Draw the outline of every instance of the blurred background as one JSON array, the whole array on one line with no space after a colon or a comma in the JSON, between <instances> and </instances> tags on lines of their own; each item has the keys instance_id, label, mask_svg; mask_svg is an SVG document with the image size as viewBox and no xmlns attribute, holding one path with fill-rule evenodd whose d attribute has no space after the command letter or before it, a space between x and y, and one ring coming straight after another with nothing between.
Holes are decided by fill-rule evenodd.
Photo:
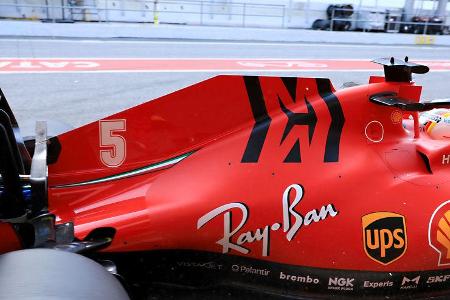
<instances>
[{"instance_id":1,"label":"blurred background","mask_svg":"<svg viewBox=\"0 0 450 300\"><path fill-rule=\"evenodd\" d=\"M71 126L79 126L219 74L242 74L280 76L329 77L337 90L350 85L367 83L370 75L382 75L382 68L369 62L374 58L394 56L430 65L431 73L414 77L417 84L423 85L423 99L450 98L447 85L450 80L450 63L449 6L446 0L186 0L0 0L0 85L23 127L33 129L35 120L55 120L64 122Z\"/></svg>"},{"instance_id":2,"label":"blurred background","mask_svg":"<svg viewBox=\"0 0 450 300\"><path fill-rule=\"evenodd\" d=\"M40 20L55 22L75 22L79 21L100 22L141 22L175 24L232 26L278 28L303 28L341 30L356 30L390 32L448 34L448 20L447 0L278 0L138 0L0 0L0 18Z\"/></svg>"}]
</instances>

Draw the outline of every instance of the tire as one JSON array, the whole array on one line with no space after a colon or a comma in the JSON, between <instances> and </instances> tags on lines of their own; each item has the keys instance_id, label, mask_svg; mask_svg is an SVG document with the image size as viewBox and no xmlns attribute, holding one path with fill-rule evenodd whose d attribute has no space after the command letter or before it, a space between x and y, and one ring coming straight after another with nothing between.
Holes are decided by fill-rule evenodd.
<instances>
[{"instance_id":1,"label":"tire","mask_svg":"<svg viewBox=\"0 0 450 300\"><path fill-rule=\"evenodd\" d=\"M345 21L345 24L343 26L343 31L349 31L351 27L351 22L349 21Z\"/></svg>"},{"instance_id":2,"label":"tire","mask_svg":"<svg viewBox=\"0 0 450 300\"><path fill-rule=\"evenodd\" d=\"M319 20L315 20L313 23L311 28L314 30L319 30L320 28L320 26L319 26L321 22L320 21L322 20L317 19Z\"/></svg>"},{"instance_id":3,"label":"tire","mask_svg":"<svg viewBox=\"0 0 450 300\"><path fill-rule=\"evenodd\" d=\"M328 19L332 19L331 18L333 14L333 10L337 9L336 8L336 6L334 5L329 5L327 8L326 12ZM335 15L334 17L336 18L337 16Z\"/></svg>"},{"instance_id":4,"label":"tire","mask_svg":"<svg viewBox=\"0 0 450 300\"><path fill-rule=\"evenodd\" d=\"M313 22L312 27L313 30L325 30L329 28L330 24L330 22L328 20L318 19Z\"/></svg>"},{"instance_id":5,"label":"tire","mask_svg":"<svg viewBox=\"0 0 450 300\"><path fill-rule=\"evenodd\" d=\"M338 20L340 21L335 21L333 24L333 30L336 31L344 31L348 30L351 26L351 23L348 21L344 21Z\"/></svg>"},{"instance_id":6,"label":"tire","mask_svg":"<svg viewBox=\"0 0 450 300\"><path fill-rule=\"evenodd\" d=\"M350 5L345 5L342 7L346 10L342 12L344 13L343 14L345 18L348 18L352 16L354 12L354 10L353 5L349 4Z\"/></svg>"},{"instance_id":7,"label":"tire","mask_svg":"<svg viewBox=\"0 0 450 300\"><path fill-rule=\"evenodd\" d=\"M98 300L102 299L119 300L128 300L129 298L127 294L116 278L103 267L92 260L80 255L56 250L44 249L31 249L27 250L15 251L0 256L0 299L30 300L57 299L71 300L86 299Z\"/></svg>"}]
</instances>

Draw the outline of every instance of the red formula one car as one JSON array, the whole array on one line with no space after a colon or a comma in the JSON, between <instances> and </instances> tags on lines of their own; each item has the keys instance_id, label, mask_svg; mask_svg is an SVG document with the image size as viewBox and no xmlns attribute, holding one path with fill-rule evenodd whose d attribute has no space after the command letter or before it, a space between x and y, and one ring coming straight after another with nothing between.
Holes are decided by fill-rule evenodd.
<instances>
[{"instance_id":1,"label":"red formula one car","mask_svg":"<svg viewBox=\"0 0 450 300\"><path fill-rule=\"evenodd\" d=\"M63 134L47 138L45 123L38 123L35 139L23 141L16 121L3 95L0 104L0 170L2 177L0 188L0 249L3 254L0 258L0 298L29 299L30 294L46 297L115 299L152 297L147 287L159 284L180 287L236 286L243 289L291 297L386 297L439 296L450 292L450 122L449 101L420 102L421 87L411 81L411 73L425 74L429 67L391 58L374 61L384 66L385 77L371 76L369 84L336 90L327 78L306 78L237 76L218 76Z\"/></svg>"}]
</instances>

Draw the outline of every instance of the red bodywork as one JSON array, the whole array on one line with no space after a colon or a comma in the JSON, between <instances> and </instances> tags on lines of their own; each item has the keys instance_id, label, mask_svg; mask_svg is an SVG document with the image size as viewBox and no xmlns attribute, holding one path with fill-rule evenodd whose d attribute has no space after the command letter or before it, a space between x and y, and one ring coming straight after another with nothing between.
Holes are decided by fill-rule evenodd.
<instances>
[{"instance_id":1,"label":"red bodywork","mask_svg":"<svg viewBox=\"0 0 450 300\"><path fill-rule=\"evenodd\" d=\"M97 227L112 227L118 230L112 243L105 251L113 252L146 251L161 249L188 249L231 254L293 265L332 269L398 272L448 268L450 246L450 226L442 221L450 208L445 202L450 199L449 166L450 144L445 140L433 140L416 128L405 129L408 117L417 118L417 112L407 114L395 108L377 105L369 101L369 96L384 92L393 92L413 102L419 102L421 87L412 84L386 82L380 77L373 77L370 84L335 91L327 79L229 76L219 76L213 78L58 136L61 150L55 162L49 165L49 203L59 222L74 221L76 236L81 239ZM391 217L396 222L375 229L370 223L382 217Z\"/></svg>"},{"instance_id":2,"label":"red bodywork","mask_svg":"<svg viewBox=\"0 0 450 300\"><path fill-rule=\"evenodd\" d=\"M11 251L18 250L22 248L22 245L19 237L17 233L14 229L12 225L8 223L0 222L0 235L2 238L2 243L0 243L0 254L6 253Z\"/></svg>"}]
</instances>

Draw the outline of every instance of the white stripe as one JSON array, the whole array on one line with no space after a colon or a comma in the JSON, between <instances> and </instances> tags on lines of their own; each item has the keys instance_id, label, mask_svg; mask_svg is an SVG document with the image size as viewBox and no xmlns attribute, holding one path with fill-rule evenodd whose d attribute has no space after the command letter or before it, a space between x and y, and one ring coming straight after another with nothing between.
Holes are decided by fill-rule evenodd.
<instances>
[{"instance_id":1,"label":"white stripe","mask_svg":"<svg viewBox=\"0 0 450 300\"><path fill-rule=\"evenodd\" d=\"M374 59L372 58L307 58L303 57L295 58L278 58L274 57L256 58L247 57L227 58L220 57L216 58L182 57L175 58L171 57L166 58L164 57L113 57L109 58L105 57L3 57L0 55L0 60L34 60L38 61L45 60L66 60L75 61L79 60L83 61L88 60L100 60L98 61L109 60L118 61L125 60L138 61L142 60L157 61L175 61L182 60L205 61L243 61L241 60L250 61L298 61L311 61L315 62L326 61L347 61L370 62ZM430 62L450 62L450 59L422 59L414 58L415 59L409 62L425 61Z\"/></svg>"},{"instance_id":2,"label":"white stripe","mask_svg":"<svg viewBox=\"0 0 450 300\"><path fill-rule=\"evenodd\" d=\"M361 69L357 70L351 69L294 69L296 70L288 69L280 69L282 70L274 69L275 70L267 69L240 69L232 70L228 69L222 70L213 70L209 69L205 70L197 69L199 70L109 70L75 71L0 71L0 75L3 74L53 74L71 73L80 74L84 73L88 74L97 73L210 73L215 74L220 73L220 75L226 75L228 74L235 75L242 72L249 73L257 73L259 74L265 72L283 72L287 73L298 72L382 72L382 70L376 69ZM437 70L432 72L450 72L450 68L449 70Z\"/></svg>"},{"instance_id":3,"label":"white stripe","mask_svg":"<svg viewBox=\"0 0 450 300\"><path fill-rule=\"evenodd\" d=\"M287 73L300 72L331 72L329 73L338 72L376 72L381 73L384 71L377 69L305 69L272 69L241 69L231 70L227 69L223 70L204 70L198 69L200 70L115 70L71 71L0 71L0 75L5 74L5 75L12 74L61 74L65 73L72 74L80 74L87 73L85 74L100 73L208 73L220 75L237 75L237 73L250 73L254 74L257 73L259 74L267 72L274 72L278 73L283 72ZM428 73L437 73L450 72L450 69L446 70L432 70Z\"/></svg>"},{"instance_id":4,"label":"white stripe","mask_svg":"<svg viewBox=\"0 0 450 300\"><path fill-rule=\"evenodd\" d=\"M82 182L69 184L52 186L52 188L61 188L81 186L106 182L116 180L127 178L134 176L140 175L158 169L176 164L187 157L193 153L189 153L179 157L169 160L158 163L139 169L103 178Z\"/></svg>"},{"instance_id":5,"label":"white stripe","mask_svg":"<svg viewBox=\"0 0 450 300\"><path fill-rule=\"evenodd\" d=\"M448 48L436 46L407 45L403 46L399 45L377 45L355 44L321 43L284 42L248 42L232 41L228 42L224 41L170 41L148 40L123 40L107 39L101 40L91 39L76 39L72 40L64 39L20 39L2 38L1 41L24 42L30 42L61 43L74 43L78 44L80 43L103 44L107 43L126 44L157 44L164 45L168 44L189 45L235 45L258 46L281 46L279 45L290 47L327 47L350 48L370 48L372 49L377 46L382 46L383 48L402 49L431 49L436 50L441 49L448 52Z\"/></svg>"}]
</instances>

